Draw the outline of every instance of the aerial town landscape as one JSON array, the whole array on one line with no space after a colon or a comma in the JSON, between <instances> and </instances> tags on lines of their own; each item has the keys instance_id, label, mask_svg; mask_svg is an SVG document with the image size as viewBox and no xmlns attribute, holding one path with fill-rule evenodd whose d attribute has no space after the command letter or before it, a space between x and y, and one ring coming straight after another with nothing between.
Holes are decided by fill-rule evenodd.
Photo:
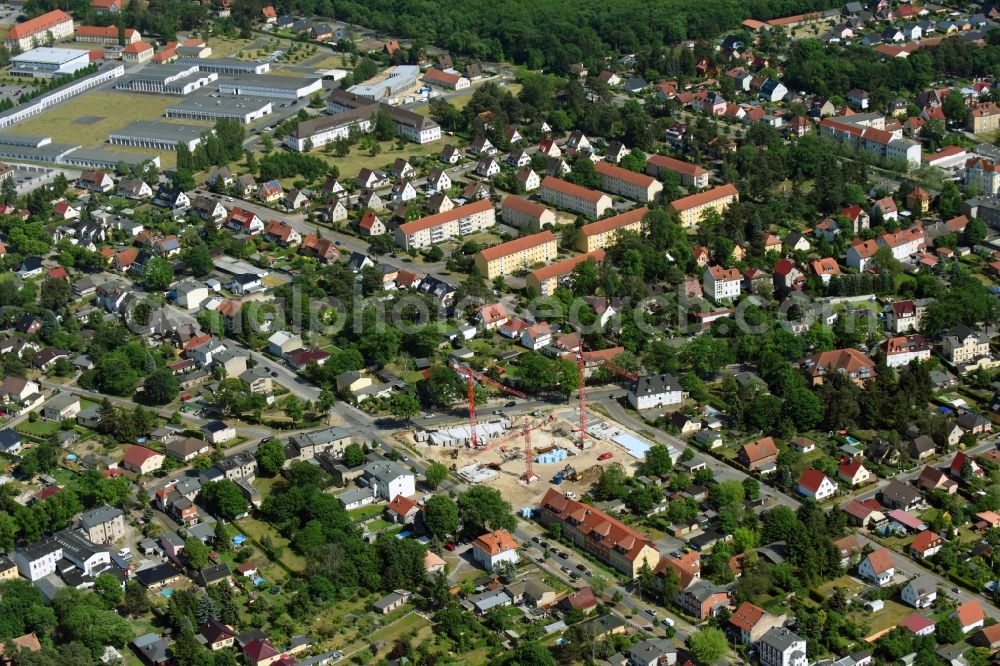
<instances>
[{"instance_id":1,"label":"aerial town landscape","mask_svg":"<svg viewBox=\"0 0 1000 666\"><path fill-rule=\"evenodd\" d=\"M0 6L0 572L0 666L628 665L984 666L1000 659L1000 3L903 0L617 0L613 1L351 0L24 0Z\"/></svg>"}]
</instances>

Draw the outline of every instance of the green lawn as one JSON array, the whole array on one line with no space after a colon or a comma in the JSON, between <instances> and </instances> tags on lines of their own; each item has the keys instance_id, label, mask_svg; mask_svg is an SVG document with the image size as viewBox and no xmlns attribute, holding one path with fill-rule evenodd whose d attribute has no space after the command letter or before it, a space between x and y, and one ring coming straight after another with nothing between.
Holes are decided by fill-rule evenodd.
<instances>
[{"instance_id":1,"label":"green lawn","mask_svg":"<svg viewBox=\"0 0 1000 666\"><path fill-rule=\"evenodd\" d=\"M267 523L252 517L246 517L235 522L236 527L247 536L259 543L264 536L269 536L275 546L282 549L281 563L293 571L301 571L305 569L306 562L304 558L292 550L287 539L280 535L277 530Z\"/></svg>"},{"instance_id":2,"label":"green lawn","mask_svg":"<svg viewBox=\"0 0 1000 666\"><path fill-rule=\"evenodd\" d=\"M367 522L366 525L369 531L373 533L376 533L393 526L393 523L381 518Z\"/></svg>"},{"instance_id":3,"label":"green lawn","mask_svg":"<svg viewBox=\"0 0 1000 666\"><path fill-rule=\"evenodd\" d=\"M376 516L382 513L385 508L379 505L369 505L348 511L349 516L354 522L359 522L371 517Z\"/></svg>"},{"instance_id":4,"label":"green lawn","mask_svg":"<svg viewBox=\"0 0 1000 666\"><path fill-rule=\"evenodd\" d=\"M61 427L60 422L50 421L39 421L33 423L29 421L25 421L18 425L16 429L21 433L41 438L48 437L59 432Z\"/></svg>"}]
</instances>

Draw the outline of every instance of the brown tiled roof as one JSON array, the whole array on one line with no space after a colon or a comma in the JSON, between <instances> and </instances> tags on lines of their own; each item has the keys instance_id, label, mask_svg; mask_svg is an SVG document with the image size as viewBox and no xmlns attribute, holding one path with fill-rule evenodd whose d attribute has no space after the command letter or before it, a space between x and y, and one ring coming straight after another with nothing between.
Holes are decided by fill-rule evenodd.
<instances>
[{"instance_id":1,"label":"brown tiled roof","mask_svg":"<svg viewBox=\"0 0 1000 666\"><path fill-rule=\"evenodd\" d=\"M670 205L678 212L693 208L730 196L738 196L738 192L735 186L731 184L726 184L703 192L691 195L672 201Z\"/></svg>"}]
</instances>

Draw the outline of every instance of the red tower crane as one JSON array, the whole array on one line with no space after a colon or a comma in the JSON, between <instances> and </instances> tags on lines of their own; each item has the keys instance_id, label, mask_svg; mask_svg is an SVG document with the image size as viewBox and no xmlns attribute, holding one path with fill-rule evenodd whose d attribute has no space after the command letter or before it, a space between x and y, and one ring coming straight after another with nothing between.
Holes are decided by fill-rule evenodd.
<instances>
[{"instance_id":1,"label":"red tower crane","mask_svg":"<svg viewBox=\"0 0 1000 666\"><path fill-rule=\"evenodd\" d=\"M580 424L578 429L579 435L579 448L584 449L587 432L586 395L585 372L587 360L593 360L598 366L606 368L615 374L626 378L632 381L637 381L637 375L621 368L605 357L596 355L592 352L589 358L581 345L581 350L576 356L579 386L578 395Z\"/></svg>"},{"instance_id":2,"label":"red tower crane","mask_svg":"<svg viewBox=\"0 0 1000 666\"><path fill-rule=\"evenodd\" d=\"M455 372L466 379L471 441L472 448L478 448L479 444L477 432L477 424L475 406L475 381L491 386L507 393L525 399L525 394L477 372L470 367L453 362L449 365Z\"/></svg>"},{"instance_id":3,"label":"red tower crane","mask_svg":"<svg viewBox=\"0 0 1000 666\"><path fill-rule=\"evenodd\" d=\"M533 455L531 437L532 431L540 428L554 419L554 415L549 415L548 418L531 423L526 418L524 425L520 428L515 429L489 445L484 446L484 450L492 445L499 446L522 434L525 439L525 450L526 470L521 479L527 483L532 483L539 478L533 473Z\"/></svg>"}]
</instances>

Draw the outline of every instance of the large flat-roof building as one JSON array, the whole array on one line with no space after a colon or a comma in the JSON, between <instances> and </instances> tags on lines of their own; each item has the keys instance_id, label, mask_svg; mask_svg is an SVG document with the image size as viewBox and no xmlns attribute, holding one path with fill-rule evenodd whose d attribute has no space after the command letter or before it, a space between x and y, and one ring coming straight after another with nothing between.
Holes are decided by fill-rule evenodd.
<instances>
[{"instance_id":1,"label":"large flat-roof building","mask_svg":"<svg viewBox=\"0 0 1000 666\"><path fill-rule=\"evenodd\" d=\"M494 225L496 220L494 207L488 199L482 199L444 212L428 216L402 224L395 231L395 242L406 250L413 248L418 249L463 235L467 235L481 231Z\"/></svg>"},{"instance_id":2,"label":"large flat-roof building","mask_svg":"<svg viewBox=\"0 0 1000 666\"><path fill-rule=\"evenodd\" d=\"M0 129L4 129L43 112L47 108L73 97L85 91L124 75L124 66L120 64L106 66L100 71L65 84L28 102L0 114Z\"/></svg>"},{"instance_id":3,"label":"large flat-roof building","mask_svg":"<svg viewBox=\"0 0 1000 666\"><path fill-rule=\"evenodd\" d=\"M75 49L44 47L38 47L21 54L14 56L10 59L10 74L18 76L24 76L36 78L47 78L70 75L89 66L90 62L89 52L81 49Z\"/></svg>"},{"instance_id":4,"label":"large flat-roof building","mask_svg":"<svg viewBox=\"0 0 1000 666\"><path fill-rule=\"evenodd\" d=\"M421 75L419 66L413 65L397 65L364 82L351 86L346 92L375 101L387 101L416 86Z\"/></svg>"},{"instance_id":5,"label":"large flat-roof building","mask_svg":"<svg viewBox=\"0 0 1000 666\"><path fill-rule=\"evenodd\" d=\"M229 94L259 96L287 100L292 100L304 98L322 90L322 79L285 76L259 75L234 75L219 80L219 92Z\"/></svg>"},{"instance_id":6,"label":"large flat-roof building","mask_svg":"<svg viewBox=\"0 0 1000 666\"><path fill-rule=\"evenodd\" d=\"M178 145L183 143L189 150L193 150L201 143L203 133L212 132L211 128L170 123L158 121L136 120L123 128L109 135L109 142L113 144L158 150L176 150Z\"/></svg>"},{"instance_id":7,"label":"large flat-roof building","mask_svg":"<svg viewBox=\"0 0 1000 666\"><path fill-rule=\"evenodd\" d=\"M196 95L188 96L177 103L166 108L165 115L169 118L184 118L197 120L214 121L221 118L233 119L243 124L248 124L260 119L272 112L273 106L271 100L263 97L224 95L215 93L208 95Z\"/></svg>"},{"instance_id":8,"label":"large flat-roof building","mask_svg":"<svg viewBox=\"0 0 1000 666\"><path fill-rule=\"evenodd\" d=\"M263 75L270 71L270 63L265 61L247 61L228 58L208 59L181 58L176 62L181 65L196 66L203 72L213 72L219 74L228 74L232 75L247 74Z\"/></svg>"},{"instance_id":9,"label":"large flat-roof building","mask_svg":"<svg viewBox=\"0 0 1000 666\"><path fill-rule=\"evenodd\" d=\"M138 73L130 76L117 84L115 88L129 91L176 95L187 95L208 85L218 80L218 74L213 72L200 72L198 65L182 64L164 64L148 66Z\"/></svg>"},{"instance_id":10,"label":"large flat-roof building","mask_svg":"<svg viewBox=\"0 0 1000 666\"><path fill-rule=\"evenodd\" d=\"M529 268L534 265L548 263L558 255L558 246L555 235L547 229L537 233L481 250L475 257L475 265L480 274L487 279L491 280L498 276L506 276Z\"/></svg>"},{"instance_id":11,"label":"large flat-roof building","mask_svg":"<svg viewBox=\"0 0 1000 666\"><path fill-rule=\"evenodd\" d=\"M16 24L9 29L5 37L4 44L9 49L29 50L37 45L47 43L51 37L53 41L73 36L74 28L72 17L62 10L56 9L29 20Z\"/></svg>"}]
</instances>

